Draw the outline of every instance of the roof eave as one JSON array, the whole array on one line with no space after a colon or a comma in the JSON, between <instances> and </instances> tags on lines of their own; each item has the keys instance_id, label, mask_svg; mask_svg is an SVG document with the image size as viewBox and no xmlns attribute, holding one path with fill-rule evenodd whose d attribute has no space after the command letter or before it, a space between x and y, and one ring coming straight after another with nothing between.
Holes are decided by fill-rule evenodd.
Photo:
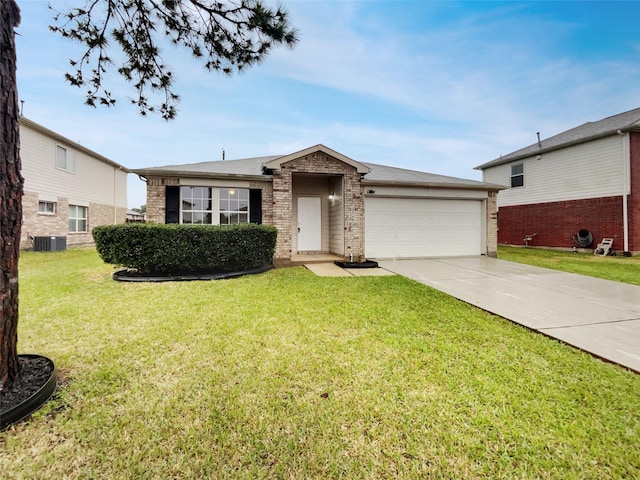
<instances>
[{"instance_id":1,"label":"roof eave","mask_svg":"<svg viewBox=\"0 0 640 480\"><path fill-rule=\"evenodd\" d=\"M135 169L130 172L145 178L152 177L167 177L190 178L226 179L272 182L272 177L265 175L253 175L237 174L217 173L203 172L177 171L161 171L145 169Z\"/></svg>"},{"instance_id":2,"label":"roof eave","mask_svg":"<svg viewBox=\"0 0 640 480\"><path fill-rule=\"evenodd\" d=\"M510 157L508 156L488 162L484 164L474 167L475 170L480 170L505 164L554 151L595 140L615 135L623 134L632 131L640 131L640 126L634 124L632 125L618 129L609 131L575 140L551 147L543 147L535 152L531 152Z\"/></svg>"},{"instance_id":3,"label":"roof eave","mask_svg":"<svg viewBox=\"0 0 640 480\"><path fill-rule=\"evenodd\" d=\"M506 189L509 187L500 185L484 183L476 185L458 184L454 184L438 182L409 182L386 180L368 180L364 178L361 185L372 186L376 185L381 186L415 187L444 188L454 189L497 191Z\"/></svg>"},{"instance_id":4,"label":"roof eave","mask_svg":"<svg viewBox=\"0 0 640 480\"><path fill-rule=\"evenodd\" d=\"M20 124L27 126L55 140L68 145L73 148L99 160L117 169L128 173L132 173L132 170L76 142L67 138L62 135L39 124L38 123L23 116L20 116L19 121Z\"/></svg>"}]
</instances>

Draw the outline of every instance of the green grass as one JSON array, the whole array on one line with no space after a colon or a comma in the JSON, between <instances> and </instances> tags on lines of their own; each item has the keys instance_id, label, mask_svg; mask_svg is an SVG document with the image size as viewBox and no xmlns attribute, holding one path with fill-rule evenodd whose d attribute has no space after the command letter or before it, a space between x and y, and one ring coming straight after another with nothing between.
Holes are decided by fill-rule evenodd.
<instances>
[{"instance_id":1,"label":"green grass","mask_svg":"<svg viewBox=\"0 0 640 480\"><path fill-rule=\"evenodd\" d=\"M548 478L569 479L638 478L640 474L640 377L401 277L322 278L302 268L279 269L265 274L224 281L147 284L118 283L110 279L112 268L102 263L92 249L53 253L24 252L21 258L21 298L20 351L40 353L54 359L65 381L60 393L30 420L0 434L0 469L3 479L106 478L372 478Z\"/></svg>"},{"instance_id":2,"label":"green grass","mask_svg":"<svg viewBox=\"0 0 640 480\"><path fill-rule=\"evenodd\" d=\"M601 256L597 255L544 249L500 246L498 255L500 259L563 271L627 283L636 285L640 285L640 256L631 257L617 256Z\"/></svg>"}]
</instances>

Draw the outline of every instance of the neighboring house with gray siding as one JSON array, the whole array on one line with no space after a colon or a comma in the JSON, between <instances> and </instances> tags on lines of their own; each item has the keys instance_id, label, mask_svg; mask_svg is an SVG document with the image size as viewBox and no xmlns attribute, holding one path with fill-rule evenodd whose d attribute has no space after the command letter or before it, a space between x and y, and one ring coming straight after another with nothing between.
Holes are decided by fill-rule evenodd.
<instances>
[{"instance_id":1,"label":"neighboring house with gray siding","mask_svg":"<svg viewBox=\"0 0 640 480\"><path fill-rule=\"evenodd\" d=\"M567 248L577 246L575 239L579 230L588 230L593 236L592 248L604 238L614 238L613 250L640 254L640 107L630 111L579 126L479 166L484 181L510 186L498 196L499 227L498 240L500 244L528 245ZM532 240L525 242L525 237L534 235Z\"/></svg>"},{"instance_id":2,"label":"neighboring house with gray siding","mask_svg":"<svg viewBox=\"0 0 640 480\"><path fill-rule=\"evenodd\" d=\"M98 225L125 223L127 210L127 179L128 169L117 163L26 118L20 117L20 126L22 174L24 179L23 217L21 248L34 248L33 237L66 237L66 246L93 244L91 229Z\"/></svg>"},{"instance_id":3,"label":"neighboring house with gray siding","mask_svg":"<svg viewBox=\"0 0 640 480\"><path fill-rule=\"evenodd\" d=\"M147 222L204 224L263 223L277 226L278 235L274 262L278 265L289 265L295 255L329 253L358 261L368 258L407 258L496 254L495 204L497 191L502 187L481 182L356 161L323 145L318 145L286 155L147 168L131 170L147 180Z\"/></svg>"}]
</instances>

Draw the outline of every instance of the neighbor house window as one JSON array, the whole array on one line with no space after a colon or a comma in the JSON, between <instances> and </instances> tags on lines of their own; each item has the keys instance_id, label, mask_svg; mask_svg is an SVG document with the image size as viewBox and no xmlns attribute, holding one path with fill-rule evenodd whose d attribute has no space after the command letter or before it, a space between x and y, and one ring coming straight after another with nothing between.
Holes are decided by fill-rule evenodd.
<instances>
[{"instance_id":1,"label":"neighbor house window","mask_svg":"<svg viewBox=\"0 0 640 480\"><path fill-rule=\"evenodd\" d=\"M55 202L47 201L39 201L38 206L38 212L41 214L47 214L52 215L56 213L56 204Z\"/></svg>"},{"instance_id":2,"label":"neighbor house window","mask_svg":"<svg viewBox=\"0 0 640 480\"><path fill-rule=\"evenodd\" d=\"M88 208L84 206L73 205L69 205L69 215L68 219L69 227L69 232L74 233L87 232L87 214Z\"/></svg>"},{"instance_id":3,"label":"neighbor house window","mask_svg":"<svg viewBox=\"0 0 640 480\"><path fill-rule=\"evenodd\" d=\"M206 187L181 187L182 223L187 224L212 224L213 218L213 205L212 188Z\"/></svg>"},{"instance_id":4,"label":"neighbor house window","mask_svg":"<svg viewBox=\"0 0 640 480\"><path fill-rule=\"evenodd\" d=\"M75 169L73 153L69 151L65 148L61 146L57 145L56 148L56 168L62 170L73 173Z\"/></svg>"},{"instance_id":5,"label":"neighbor house window","mask_svg":"<svg viewBox=\"0 0 640 480\"><path fill-rule=\"evenodd\" d=\"M249 189L220 188L219 191L219 224L243 224L249 222Z\"/></svg>"},{"instance_id":6,"label":"neighbor house window","mask_svg":"<svg viewBox=\"0 0 640 480\"><path fill-rule=\"evenodd\" d=\"M524 184L524 164L515 164L511 166L511 188L518 187L522 187Z\"/></svg>"}]
</instances>

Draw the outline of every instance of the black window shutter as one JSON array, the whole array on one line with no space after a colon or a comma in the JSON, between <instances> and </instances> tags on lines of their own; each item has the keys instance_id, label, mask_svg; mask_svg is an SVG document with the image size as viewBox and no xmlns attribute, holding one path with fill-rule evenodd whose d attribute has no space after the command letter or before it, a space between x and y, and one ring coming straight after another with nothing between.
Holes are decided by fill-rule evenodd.
<instances>
[{"instance_id":1,"label":"black window shutter","mask_svg":"<svg viewBox=\"0 0 640 480\"><path fill-rule=\"evenodd\" d=\"M262 224L262 189L250 189L249 202L250 209L249 214L249 222L256 224Z\"/></svg>"},{"instance_id":2,"label":"black window shutter","mask_svg":"<svg viewBox=\"0 0 640 480\"><path fill-rule=\"evenodd\" d=\"M165 209L166 213L165 218L165 224L175 223L179 223L180 219L180 186L166 186L165 199Z\"/></svg>"}]
</instances>

